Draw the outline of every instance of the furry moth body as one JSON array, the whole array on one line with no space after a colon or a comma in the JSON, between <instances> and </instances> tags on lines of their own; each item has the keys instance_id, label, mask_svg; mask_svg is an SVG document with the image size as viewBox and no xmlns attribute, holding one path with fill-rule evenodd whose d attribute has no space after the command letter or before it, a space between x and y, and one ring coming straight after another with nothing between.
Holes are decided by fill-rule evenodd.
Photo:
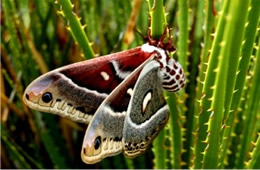
<instances>
[{"instance_id":1,"label":"furry moth body","mask_svg":"<svg viewBox=\"0 0 260 170\"><path fill-rule=\"evenodd\" d=\"M166 49L147 44L129 50L62 67L45 74L33 81L27 88L24 93L24 101L30 108L45 112L49 112L63 116L78 122L89 123L83 142L81 156L83 161L89 164L95 163L108 156L112 156L122 152L129 157L135 157L144 152L148 146L167 122L169 114L169 110L167 105L163 96L162 88L173 92L177 91L184 86L185 78L183 71L179 63L169 57L169 53Z\"/></svg>"}]
</instances>

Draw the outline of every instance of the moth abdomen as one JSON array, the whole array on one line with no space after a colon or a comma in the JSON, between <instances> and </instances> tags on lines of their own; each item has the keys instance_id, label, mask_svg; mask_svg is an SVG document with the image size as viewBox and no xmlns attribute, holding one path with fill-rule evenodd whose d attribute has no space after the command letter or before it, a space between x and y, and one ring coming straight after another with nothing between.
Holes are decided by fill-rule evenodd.
<instances>
[{"instance_id":1,"label":"moth abdomen","mask_svg":"<svg viewBox=\"0 0 260 170\"><path fill-rule=\"evenodd\" d=\"M182 68L181 65L172 58L171 59L170 58L166 64L166 65L162 70L161 68L162 81L162 87L166 90L170 92L175 92L179 90L184 86L185 80L185 76Z\"/></svg>"},{"instance_id":2,"label":"moth abdomen","mask_svg":"<svg viewBox=\"0 0 260 170\"><path fill-rule=\"evenodd\" d=\"M162 86L164 89L171 92L175 92L179 90L183 87L184 87L185 79L184 71L179 63L169 56L169 52L166 47L166 49L165 49L147 44L144 44L142 47L143 50L151 53L153 52L154 54L152 58L152 59L158 63L159 63L159 72L161 80Z\"/></svg>"}]
</instances>

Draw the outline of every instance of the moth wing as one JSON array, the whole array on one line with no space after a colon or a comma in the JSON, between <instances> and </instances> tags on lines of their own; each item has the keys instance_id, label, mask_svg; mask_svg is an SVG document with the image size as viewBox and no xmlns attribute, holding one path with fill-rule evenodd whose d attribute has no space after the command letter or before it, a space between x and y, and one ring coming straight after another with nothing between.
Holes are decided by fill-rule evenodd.
<instances>
[{"instance_id":1,"label":"moth wing","mask_svg":"<svg viewBox=\"0 0 260 170\"><path fill-rule=\"evenodd\" d=\"M133 90L135 84L141 71L146 63L150 60L149 59L141 65L133 72L117 87L113 90L109 96L105 99L97 110L95 114L86 131L82 147L81 157L84 162L88 164L93 164L102 160L103 158L121 153L123 148L122 143L122 136L125 117L127 109Z\"/></svg>"},{"instance_id":2,"label":"moth wing","mask_svg":"<svg viewBox=\"0 0 260 170\"><path fill-rule=\"evenodd\" d=\"M161 82L161 77L159 71L160 66L158 62L152 60L144 67L135 85L133 95L129 103L124 123L123 136L123 146L124 154L129 157L135 157L142 153L146 150L148 146L159 133L160 129L164 127L168 120L169 114L169 109L167 104L164 98L163 93Z\"/></svg>"},{"instance_id":3,"label":"moth wing","mask_svg":"<svg viewBox=\"0 0 260 170\"><path fill-rule=\"evenodd\" d=\"M23 96L24 101L30 108L41 111L57 114L68 118L78 122L89 123L97 109L102 102L111 92L117 86L135 69L148 58L151 54L142 51L141 46L133 49L105 56L92 59L62 67L47 73L34 80L26 89Z\"/></svg>"}]
</instances>

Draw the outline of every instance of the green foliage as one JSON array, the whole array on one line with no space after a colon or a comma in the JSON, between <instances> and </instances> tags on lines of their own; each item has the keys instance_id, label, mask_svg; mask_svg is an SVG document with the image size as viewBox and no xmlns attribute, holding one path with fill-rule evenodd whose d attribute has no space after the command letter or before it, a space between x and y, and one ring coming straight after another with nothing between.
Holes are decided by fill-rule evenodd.
<instances>
[{"instance_id":1,"label":"green foliage","mask_svg":"<svg viewBox=\"0 0 260 170\"><path fill-rule=\"evenodd\" d=\"M3 0L1 16L1 168L134 168L237 168L260 168L260 142L259 138L260 122L260 36L259 32L260 0L208 0L204 1L162 0L136 1L78 0L25 0L21 1ZM149 27L149 14L151 18L151 27L153 38L159 38L162 34L166 25L174 29L171 34L178 51L172 55L177 58L185 70L187 82L185 88L176 94L165 92L165 96L169 105L171 114L167 125L160 133L146 153L134 159L125 158L122 154L107 158L95 165L87 165L82 162L80 156L82 142L86 126L51 114L35 112L24 105L22 99L23 90L31 81L43 73L58 67L78 61L91 58L96 54L103 55L135 47L144 43L141 37L136 34L131 26L133 23L134 27L145 35Z\"/></svg>"},{"instance_id":2,"label":"green foliage","mask_svg":"<svg viewBox=\"0 0 260 170\"><path fill-rule=\"evenodd\" d=\"M73 36L75 41L79 43L80 46L83 50L84 55L86 59L89 59L93 57L94 55L93 49L91 48L88 40L86 35L84 31L84 27L87 25L83 26L81 26L79 17L72 11L73 7L73 6L70 1L71 0L64 0L60 1L57 1L58 4L62 6L60 6L60 11L57 11L66 19L68 19L68 29L71 33Z\"/></svg>"}]
</instances>

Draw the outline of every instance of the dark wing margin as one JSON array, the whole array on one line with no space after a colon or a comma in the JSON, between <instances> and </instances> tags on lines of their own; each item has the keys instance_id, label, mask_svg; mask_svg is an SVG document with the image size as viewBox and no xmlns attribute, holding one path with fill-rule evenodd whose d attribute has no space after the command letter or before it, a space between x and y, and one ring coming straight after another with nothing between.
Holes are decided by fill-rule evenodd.
<instances>
[{"instance_id":1,"label":"dark wing margin","mask_svg":"<svg viewBox=\"0 0 260 170\"><path fill-rule=\"evenodd\" d=\"M129 104L124 124L123 135L123 140L124 154L129 157L135 157L142 153L146 150L148 146L159 133L160 129L164 127L168 120L169 114L169 109L167 104L164 98L163 93L159 72L160 66L158 62L152 60L144 67L138 79L134 88L134 92Z\"/></svg>"}]
</instances>

